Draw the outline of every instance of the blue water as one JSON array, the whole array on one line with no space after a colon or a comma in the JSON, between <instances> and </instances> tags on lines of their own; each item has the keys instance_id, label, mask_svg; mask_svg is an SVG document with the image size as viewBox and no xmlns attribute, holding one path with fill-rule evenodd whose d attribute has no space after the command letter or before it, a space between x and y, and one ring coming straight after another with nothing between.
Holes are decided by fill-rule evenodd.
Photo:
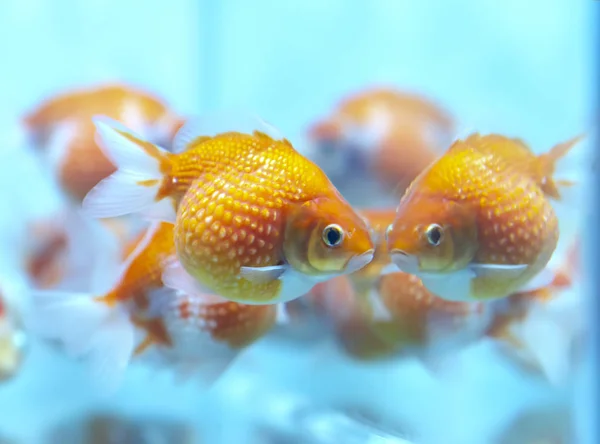
<instances>
[{"instance_id":1,"label":"blue water","mask_svg":"<svg viewBox=\"0 0 600 444\"><path fill-rule=\"evenodd\" d=\"M340 0L235 1L177 0L166 2L99 0L5 0L0 7L0 138L4 151L0 165L0 191L14 190L2 197L1 233L6 240L23 234L25 219L61 205L57 191L42 178L34 180L39 167L20 147L14 127L19 116L43 97L63 88L116 79L134 82L157 92L184 115L240 107L252 109L276 126L302 150L306 126L327 113L341 96L371 84L391 85L428 94L459 118L459 130L495 131L524 138L539 152L590 127L593 112L595 2L590 0L533 0L422 2L403 0L344 1ZM0 433L24 443L38 443L46 430L59 422L73 420L91 410L102 409L134 415L150 413L191 422L206 443L263 443L251 434L260 426L301 442L311 442L291 412L306 405L355 405L367 408L394 423L402 422L419 443L487 444L521 411L531 407L570 403L571 390L551 390L544 383L518 375L483 343L467 351L459 377L452 383L433 380L415 363L350 366L327 345L295 350L271 336L250 349L209 394L171 381L168 376L133 366L122 389L114 398L104 399L94 394L80 365L41 344L33 343L22 373L14 382L0 386ZM575 233L582 214L577 203L586 199L578 190L558 208L564 233ZM21 287L9 248L5 250L0 271L16 293ZM584 149L566 164L565 175L576 176L584 164Z\"/></svg>"}]
</instances>

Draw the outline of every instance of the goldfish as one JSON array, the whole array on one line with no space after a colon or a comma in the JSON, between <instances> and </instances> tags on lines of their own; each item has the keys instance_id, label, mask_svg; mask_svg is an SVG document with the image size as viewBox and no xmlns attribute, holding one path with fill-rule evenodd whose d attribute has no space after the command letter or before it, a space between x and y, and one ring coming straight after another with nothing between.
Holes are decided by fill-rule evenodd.
<instances>
[{"instance_id":1,"label":"goldfish","mask_svg":"<svg viewBox=\"0 0 600 444\"><path fill-rule=\"evenodd\" d=\"M3 292L0 296L0 381L5 381L15 376L21 367L24 353L27 343L25 332L24 332L21 319L14 307L10 307Z\"/></svg>"},{"instance_id":2,"label":"goldfish","mask_svg":"<svg viewBox=\"0 0 600 444\"><path fill-rule=\"evenodd\" d=\"M63 191L72 199L78 202L102 179L114 172L114 166L104 155L95 142L95 128L91 119L94 115L101 114L118 120L144 134L151 140L167 144L171 142L175 132L182 124L182 119L176 116L162 100L147 92L131 86L115 84L87 88L56 96L42 103L23 118L23 123L33 145L51 167Z\"/></svg>"},{"instance_id":3,"label":"goldfish","mask_svg":"<svg viewBox=\"0 0 600 444\"><path fill-rule=\"evenodd\" d=\"M291 300L306 294L316 283L362 268L372 260L374 248L368 226L315 164L297 152L287 139L279 137L271 127L258 119L248 119L250 132L220 131L211 136L207 121L187 122L176 136L173 153L142 139L113 120L98 117L95 121L101 146L118 167L117 171L92 189L83 202L83 210L92 217L104 218L136 213L173 223L177 258L167 269L164 277L166 285L183 290L195 287L237 302L252 304L272 304Z\"/></svg>"},{"instance_id":4,"label":"goldfish","mask_svg":"<svg viewBox=\"0 0 600 444\"><path fill-rule=\"evenodd\" d=\"M378 360L396 357L408 357L417 359L430 371L438 373L456 352L481 339L489 327L492 317L491 307L481 302L460 302L443 300L427 290L417 276L397 271L391 274L380 274L391 261L386 248L385 232L395 216L395 209L364 209L359 212L369 222L376 245L375 257L372 262L362 269L346 276L341 276L315 286L304 303L311 308L322 324L326 318L333 326L333 332L344 351L354 358L364 361ZM292 313L298 313L298 307L291 306Z\"/></svg>"},{"instance_id":5,"label":"goldfish","mask_svg":"<svg viewBox=\"0 0 600 444\"><path fill-rule=\"evenodd\" d=\"M442 156L415 179L400 201L395 219L386 232L388 249L395 265L401 270L419 276L428 289L443 299L465 301L501 298L521 290L543 287L547 282L548 273L542 273L556 248L559 236L558 219L550 201L556 187L552 175L555 163L570 150L578 139L562 144L547 155L535 156L526 152L521 142L494 134L485 136L475 134L464 140L457 140Z\"/></svg>"},{"instance_id":6,"label":"goldfish","mask_svg":"<svg viewBox=\"0 0 600 444\"><path fill-rule=\"evenodd\" d=\"M359 201L359 205L371 203L374 196L403 194L404 190L421 171L430 164L450 141L454 130L454 122L447 112L425 97L388 88L370 88L342 100L333 114L312 125L308 130L308 137L311 143L311 158L317 162L340 189Z\"/></svg>"},{"instance_id":7,"label":"goldfish","mask_svg":"<svg viewBox=\"0 0 600 444\"><path fill-rule=\"evenodd\" d=\"M210 383L224 371L241 350L248 346L268 331L276 320L277 309L275 305L244 305L205 293L186 293L165 286L162 280L162 271L175 252L173 224L155 222L122 250L128 254L117 280L108 291L94 295L76 292L38 290L32 294L32 308L28 320L29 328L40 337L60 341L70 355L87 358L93 380L102 388L110 392L118 388L128 364L132 358L148 356L150 360L161 361L174 369L177 375L183 376L197 373L204 382Z\"/></svg>"}]
</instances>

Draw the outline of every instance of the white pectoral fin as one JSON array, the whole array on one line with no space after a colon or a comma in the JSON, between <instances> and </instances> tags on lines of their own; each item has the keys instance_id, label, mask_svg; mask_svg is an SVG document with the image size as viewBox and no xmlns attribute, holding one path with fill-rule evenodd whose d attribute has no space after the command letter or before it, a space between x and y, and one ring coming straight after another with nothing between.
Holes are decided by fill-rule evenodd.
<instances>
[{"instance_id":1,"label":"white pectoral fin","mask_svg":"<svg viewBox=\"0 0 600 444\"><path fill-rule=\"evenodd\" d=\"M387 275L389 274L400 273L401 271L395 264L391 263L383 267L380 272L381 275Z\"/></svg>"},{"instance_id":2,"label":"white pectoral fin","mask_svg":"<svg viewBox=\"0 0 600 444\"><path fill-rule=\"evenodd\" d=\"M433 294L443 299L451 301L471 301L471 283L476 274L471 270L466 268L450 273L436 273L423 273L418 275L425 287Z\"/></svg>"},{"instance_id":3,"label":"white pectoral fin","mask_svg":"<svg viewBox=\"0 0 600 444\"><path fill-rule=\"evenodd\" d=\"M519 276L527 269L528 265L524 264L511 265L497 264L482 264L472 263L467 267L473 272L476 277L488 277L500 279L513 279Z\"/></svg>"},{"instance_id":4,"label":"white pectoral fin","mask_svg":"<svg viewBox=\"0 0 600 444\"><path fill-rule=\"evenodd\" d=\"M255 284L261 284L270 282L281 278L289 268L289 266L284 264L283 265L279 265L260 267L241 267L240 272L241 277Z\"/></svg>"},{"instance_id":5,"label":"white pectoral fin","mask_svg":"<svg viewBox=\"0 0 600 444\"><path fill-rule=\"evenodd\" d=\"M163 284L167 287L177 290L189 295L198 294L211 294L215 292L205 286L187 272L179 261L176 256L172 256L166 262L163 268L162 278Z\"/></svg>"}]
</instances>

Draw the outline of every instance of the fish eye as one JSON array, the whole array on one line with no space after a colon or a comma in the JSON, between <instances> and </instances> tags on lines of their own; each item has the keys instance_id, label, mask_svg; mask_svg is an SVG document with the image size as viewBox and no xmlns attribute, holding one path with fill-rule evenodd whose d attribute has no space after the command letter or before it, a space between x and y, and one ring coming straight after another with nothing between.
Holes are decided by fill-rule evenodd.
<instances>
[{"instance_id":1,"label":"fish eye","mask_svg":"<svg viewBox=\"0 0 600 444\"><path fill-rule=\"evenodd\" d=\"M427 227L425 232L427 239L428 243L433 246L438 246L441 242L443 238L444 230L440 225L436 224L432 224Z\"/></svg>"},{"instance_id":2,"label":"fish eye","mask_svg":"<svg viewBox=\"0 0 600 444\"><path fill-rule=\"evenodd\" d=\"M336 224L331 224L324 228L322 235L322 239L325 244L330 247L336 247L342 243L344 236L343 228Z\"/></svg>"}]
</instances>

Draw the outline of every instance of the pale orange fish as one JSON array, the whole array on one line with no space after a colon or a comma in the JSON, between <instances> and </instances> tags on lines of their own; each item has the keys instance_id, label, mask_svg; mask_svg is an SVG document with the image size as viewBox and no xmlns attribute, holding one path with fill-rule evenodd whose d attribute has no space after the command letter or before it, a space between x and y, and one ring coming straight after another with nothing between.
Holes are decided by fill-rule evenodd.
<instances>
[{"instance_id":1,"label":"pale orange fish","mask_svg":"<svg viewBox=\"0 0 600 444\"><path fill-rule=\"evenodd\" d=\"M562 145L568 148L552 150L550 155L539 156L528 162L518 162L516 158L522 158L523 146L521 142L506 138L500 144L498 135L480 136L476 134L464 140L456 141L444 155L419 175L411 185L400 202L395 219L387 233L387 245L394 263L403 271L418 275L429 290L443 298L450 300L485 300L504 297L528 287L538 288L548 284L534 279L546 266L556 247L559 235L557 216L544 190L556 189L551 175L555 162L573 146L572 141ZM536 158L544 167L543 171L535 162Z\"/></svg>"},{"instance_id":2,"label":"pale orange fish","mask_svg":"<svg viewBox=\"0 0 600 444\"><path fill-rule=\"evenodd\" d=\"M357 182L357 176L364 175L369 179L401 194L414 178L435 159L437 154L450 142L454 131L453 119L443 110L433 102L416 94L408 93L389 88L372 88L350 96L341 101L331 116L311 126L308 131L308 136L312 142L314 159L332 179L336 185L346 181Z\"/></svg>"},{"instance_id":3,"label":"pale orange fish","mask_svg":"<svg viewBox=\"0 0 600 444\"><path fill-rule=\"evenodd\" d=\"M386 250L385 231L396 215L394 210L364 210L360 213L369 221L376 244L375 259L365 268L347 276L342 276L316 286L304 301L322 321L326 317L333 325L335 335L345 351L355 358L369 360L401 356L418 358L428 368L435 370L442 361L466 346L482 338L491 319L491 310L483 303L471 303L446 301L430 293L416 276L400 272L380 276L381 271L391 262Z\"/></svg>"},{"instance_id":4,"label":"pale orange fish","mask_svg":"<svg viewBox=\"0 0 600 444\"><path fill-rule=\"evenodd\" d=\"M208 383L224 371L241 350L255 341L268 331L275 321L277 310L275 305L243 305L204 293L186 293L163 286L162 277L163 269L175 253L172 224L157 222L125 249L129 254L118 280L110 290L101 296L55 291L39 291L34 293L30 329L42 337L61 341L68 352L76 356L87 356L94 376L104 389L110 390L117 387L132 356L151 354L162 356L176 372L196 373ZM136 340L136 332L142 332L142 337Z\"/></svg>"},{"instance_id":5,"label":"pale orange fish","mask_svg":"<svg viewBox=\"0 0 600 444\"><path fill-rule=\"evenodd\" d=\"M0 293L0 381L4 381L13 378L18 372L21 366L24 356L24 352L26 344L26 337L22 327L21 320L16 311L9 307L4 294Z\"/></svg>"},{"instance_id":6,"label":"pale orange fish","mask_svg":"<svg viewBox=\"0 0 600 444\"><path fill-rule=\"evenodd\" d=\"M98 119L96 123L101 145L118 166L117 172L99 184L88 194L83 203L84 208L92 217L111 217L138 212L173 223L178 261L167 269L164 277L166 285L186 291L195 286L234 301L255 304L269 304L288 301L307 293L316 283L360 269L372 260L374 248L368 227L317 166L297 152L288 140L261 131L239 132L219 132L214 136L193 122L186 124L175 137L174 154L142 140L113 121ZM251 119L250 126L271 129L260 121Z\"/></svg>"},{"instance_id":7,"label":"pale orange fish","mask_svg":"<svg viewBox=\"0 0 600 444\"><path fill-rule=\"evenodd\" d=\"M106 85L78 90L56 96L44 102L24 118L24 124L34 146L50 164L61 187L70 197L80 202L87 193L101 180L115 171L115 167L97 146L95 142L95 129L92 119L95 115L105 115L115 119L142 133L151 140L168 145L172 140L175 130L181 126L181 121L162 100L146 91L126 85Z\"/></svg>"}]
</instances>

